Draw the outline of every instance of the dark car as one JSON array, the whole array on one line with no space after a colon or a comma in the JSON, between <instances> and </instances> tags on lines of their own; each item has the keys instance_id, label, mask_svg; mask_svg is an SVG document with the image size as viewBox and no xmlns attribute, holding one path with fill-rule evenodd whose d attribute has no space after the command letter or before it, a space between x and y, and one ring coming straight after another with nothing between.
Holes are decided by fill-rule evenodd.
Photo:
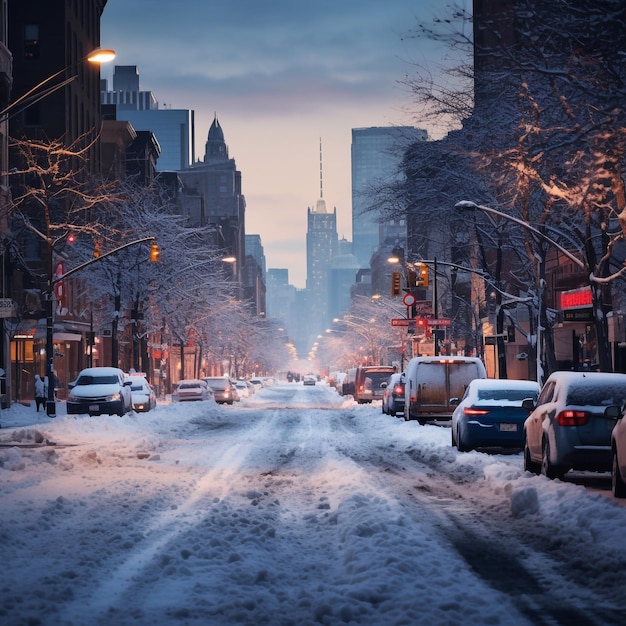
<instances>
[{"instance_id":1,"label":"dark car","mask_svg":"<svg viewBox=\"0 0 626 626\"><path fill-rule=\"evenodd\" d=\"M571 469L578 470L610 472L612 463L611 439L616 420L605 410L612 405L623 406L626 400L626 374L597 372L562 372L551 373L543 386L537 402L525 401L523 405L533 411L525 422L524 468L534 473L541 473L550 478L561 478Z\"/></svg>"},{"instance_id":2,"label":"dark car","mask_svg":"<svg viewBox=\"0 0 626 626\"><path fill-rule=\"evenodd\" d=\"M370 403L374 400L381 400L384 392L384 387L389 379L390 375L394 373L394 368L391 366L364 366L356 369L354 384L353 397L359 404Z\"/></svg>"},{"instance_id":3,"label":"dark car","mask_svg":"<svg viewBox=\"0 0 626 626\"><path fill-rule=\"evenodd\" d=\"M84 369L80 372L76 380L68 385L70 391L67 401L67 414L86 414L90 415L115 414L122 416L132 410L132 399L130 385L130 381L126 383L124 372L120 369L112 367L94 367Z\"/></svg>"},{"instance_id":4,"label":"dark car","mask_svg":"<svg viewBox=\"0 0 626 626\"><path fill-rule=\"evenodd\" d=\"M404 413L405 399L405 385L403 373L396 373L391 375L384 389L382 399L382 412L389 415L394 416Z\"/></svg>"},{"instance_id":5,"label":"dark car","mask_svg":"<svg viewBox=\"0 0 626 626\"><path fill-rule=\"evenodd\" d=\"M522 449L524 444L524 423L529 414L529 410L522 407L523 401L529 399L536 401L540 388L538 383L533 381L500 379L473 379L469 384L462 399L454 398L450 402L457 405L451 420L451 435L452 445L457 447L459 451L464 452L483 447L514 448Z\"/></svg>"}]
</instances>

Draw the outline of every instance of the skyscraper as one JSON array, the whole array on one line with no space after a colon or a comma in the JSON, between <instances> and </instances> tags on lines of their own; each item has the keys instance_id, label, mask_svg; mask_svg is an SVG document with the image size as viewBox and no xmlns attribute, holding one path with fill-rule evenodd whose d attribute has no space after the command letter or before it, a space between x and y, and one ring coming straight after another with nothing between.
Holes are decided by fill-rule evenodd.
<instances>
[{"instance_id":1,"label":"skyscraper","mask_svg":"<svg viewBox=\"0 0 626 626\"><path fill-rule=\"evenodd\" d=\"M373 127L352 129L352 144L351 148L352 170L352 252L357 257L360 267L365 268L369 267L371 257L379 246L390 241L396 242L403 246L406 235L406 224L402 221L380 223L380 211L368 211L372 203L375 189L394 180L399 175L398 170L405 148L416 141L426 141L427 131L407 126L399 127Z\"/></svg>"},{"instance_id":2,"label":"skyscraper","mask_svg":"<svg viewBox=\"0 0 626 626\"><path fill-rule=\"evenodd\" d=\"M115 66L113 78L113 91L108 91L106 79L101 81L101 101L103 105L115 106L115 119L130 122L136 131L151 131L156 137L161 150L156 167L160 172L181 170L190 167L195 162L195 114L193 110L183 109L159 108L159 104L151 91L139 91L139 75L136 66Z\"/></svg>"}]
</instances>

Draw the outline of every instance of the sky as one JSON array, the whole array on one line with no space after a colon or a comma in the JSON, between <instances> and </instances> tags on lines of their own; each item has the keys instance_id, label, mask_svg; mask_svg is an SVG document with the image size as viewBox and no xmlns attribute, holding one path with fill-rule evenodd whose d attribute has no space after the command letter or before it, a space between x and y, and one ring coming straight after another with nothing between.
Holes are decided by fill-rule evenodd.
<instances>
[{"instance_id":1,"label":"sky","mask_svg":"<svg viewBox=\"0 0 626 626\"><path fill-rule=\"evenodd\" d=\"M280 624L361 624L371 626L421 624L524 626L539 623L617 624L624 611L623 577L625 512L624 503L575 483L549 480L523 471L522 454L460 453L450 445L450 428L382 416L379 403L360 406L326 386L278 383L231 407L208 402L162 403L151 413L93 417L67 415L60 401L56 419L19 404L1 412L0 449L0 623L48 626L200 626ZM481 541L507 566L488 583L462 554L485 554ZM465 536L465 553L454 546Z\"/></svg>"},{"instance_id":2,"label":"sky","mask_svg":"<svg viewBox=\"0 0 626 626\"><path fill-rule=\"evenodd\" d=\"M209 127L216 114L223 129L230 156L242 173L243 192L247 200L246 233L261 235L269 268L289 268L290 283L305 287L307 207L314 208L320 193L320 138L322 143L323 195L329 212L337 207L338 235L351 241L351 177L350 162L351 128L408 124L426 129L437 139L437 129L429 129L416 117L404 79L414 73L416 63L435 72L445 51L435 44L412 36L419 22L429 23L445 9L440 0L384 0L322 0L312 3L277 0L262 2L255 0L181 0L174 5L168 0L108 0L101 21L101 45L117 51L115 62L101 70L112 88L113 65L135 65L139 69L141 90L154 92L160 107L194 109L196 118L196 159L202 159Z\"/></svg>"}]
</instances>

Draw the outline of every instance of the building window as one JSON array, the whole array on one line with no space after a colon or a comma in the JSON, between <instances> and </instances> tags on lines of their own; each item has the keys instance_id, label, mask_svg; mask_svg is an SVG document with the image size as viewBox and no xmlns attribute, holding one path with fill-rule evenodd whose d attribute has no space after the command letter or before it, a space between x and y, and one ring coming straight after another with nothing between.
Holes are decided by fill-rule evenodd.
<instances>
[{"instance_id":1,"label":"building window","mask_svg":"<svg viewBox=\"0 0 626 626\"><path fill-rule=\"evenodd\" d=\"M24 27L24 58L27 60L39 60L40 56L39 24L26 24Z\"/></svg>"}]
</instances>

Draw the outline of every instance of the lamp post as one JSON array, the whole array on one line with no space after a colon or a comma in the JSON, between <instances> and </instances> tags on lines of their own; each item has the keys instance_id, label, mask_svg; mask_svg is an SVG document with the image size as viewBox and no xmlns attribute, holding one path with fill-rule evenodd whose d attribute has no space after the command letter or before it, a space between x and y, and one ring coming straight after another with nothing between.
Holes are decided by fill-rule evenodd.
<instances>
[{"instance_id":1,"label":"lamp post","mask_svg":"<svg viewBox=\"0 0 626 626\"><path fill-rule=\"evenodd\" d=\"M555 248L582 270L588 269L582 260L541 231L525 221L492 208L481 205L471 201L464 200L456 203L455 208L462 210L478 210L487 213L515 223L532 233L546 243ZM541 258L537 258L538 266L538 307L536 331L536 346L537 380L540 384L543 380L542 355L542 350L543 342L542 331L545 330L542 323L543 319L543 309L545 305L545 301L543 297L545 267L542 262Z\"/></svg>"},{"instance_id":2,"label":"lamp post","mask_svg":"<svg viewBox=\"0 0 626 626\"><path fill-rule=\"evenodd\" d=\"M76 62L69 65L49 76L27 91L18 98L12 102L0 112L0 122L4 122L18 115L26 109L59 90L67 86L78 78L78 74L75 74L56 83L52 84L54 80L60 77L66 72L72 68L86 62L99 65L114 60L116 53L113 49L97 48Z\"/></svg>"},{"instance_id":3,"label":"lamp post","mask_svg":"<svg viewBox=\"0 0 626 626\"><path fill-rule=\"evenodd\" d=\"M52 239L48 236L47 241L48 265L49 269L47 287L44 295L46 308L46 375L48 382L48 393L46 403L46 412L49 417L56 417L56 409L54 375L54 288L56 284L87 267L129 247L144 243L151 242L150 260L156 263L159 259L159 251L155 237L145 237L129 242L89 260L75 267L61 275L54 276L52 272L54 251ZM45 236L39 233L43 238Z\"/></svg>"},{"instance_id":4,"label":"lamp post","mask_svg":"<svg viewBox=\"0 0 626 626\"><path fill-rule=\"evenodd\" d=\"M84 62L99 64L112 61L115 57L115 50L97 48L86 56L54 73L41 81L0 111L0 124L5 123L31 106L68 85L79 77L77 73L56 83L52 83L72 68ZM50 222L49 215L46 209L45 221L47 234L43 234L29 224L30 229L43 238L46 244L47 276L47 288L44 294L46 319L46 374L48 378L48 394L46 406L47 415L54 417L56 413L54 397L54 346L53 342L54 302L53 293L54 285L67 275L54 280L53 257L53 240L50 233Z\"/></svg>"}]
</instances>

